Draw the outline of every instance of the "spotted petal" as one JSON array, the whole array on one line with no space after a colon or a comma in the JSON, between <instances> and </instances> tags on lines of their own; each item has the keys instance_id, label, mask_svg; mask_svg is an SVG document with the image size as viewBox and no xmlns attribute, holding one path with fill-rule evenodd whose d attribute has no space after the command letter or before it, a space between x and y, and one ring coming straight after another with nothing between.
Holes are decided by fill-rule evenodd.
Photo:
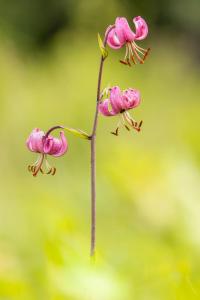
<instances>
[{"instance_id":1,"label":"spotted petal","mask_svg":"<svg viewBox=\"0 0 200 300\"><path fill-rule=\"evenodd\" d=\"M43 151L43 142L44 132L39 129L40 128L35 128L31 133L26 142L26 144L29 150L33 152L42 153Z\"/></svg>"},{"instance_id":2,"label":"spotted petal","mask_svg":"<svg viewBox=\"0 0 200 300\"><path fill-rule=\"evenodd\" d=\"M137 107L140 103L141 100L140 93L139 91L135 89L130 88L126 90L123 93L122 100L123 98L123 106L125 110L127 110Z\"/></svg>"},{"instance_id":3,"label":"spotted petal","mask_svg":"<svg viewBox=\"0 0 200 300\"><path fill-rule=\"evenodd\" d=\"M138 16L133 19L133 23L135 24L136 30L135 36L135 40L141 40L145 39L148 33L148 26L146 22L142 17Z\"/></svg>"},{"instance_id":4,"label":"spotted petal","mask_svg":"<svg viewBox=\"0 0 200 300\"><path fill-rule=\"evenodd\" d=\"M127 42L132 42L135 38L135 34L131 29L126 18L122 17L118 17L116 20L115 25L115 30L120 42L123 44Z\"/></svg>"},{"instance_id":5,"label":"spotted petal","mask_svg":"<svg viewBox=\"0 0 200 300\"><path fill-rule=\"evenodd\" d=\"M116 32L115 29L113 29L109 32L107 40L107 43L111 48L116 49L120 49L124 44L120 42L120 41ZM107 29L106 34L107 34L108 29L109 31L110 25Z\"/></svg>"},{"instance_id":6,"label":"spotted petal","mask_svg":"<svg viewBox=\"0 0 200 300\"><path fill-rule=\"evenodd\" d=\"M99 103L99 107L98 108L100 113L105 116L115 116L117 113L112 110L111 111L109 107L110 105L110 99L105 99L105 100Z\"/></svg>"},{"instance_id":7,"label":"spotted petal","mask_svg":"<svg viewBox=\"0 0 200 300\"><path fill-rule=\"evenodd\" d=\"M110 103L115 114L117 114L121 112L124 108L123 107L122 94L120 88L117 86L115 86L111 89L110 94Z\"/></svg>"},{"instance_id":8,"label":"spotted petal","mask_svg":"<svg viewBox=\"0 0 200 300\"><path fill-rule=\"evenodd\" d=\"M61 131L60 134L60 139L50 136L48 136L44 143L44 153L51 155L56 157L61 156L67 151L68 146L66 138L63 131Z\"/></svg>"}]
</instances>

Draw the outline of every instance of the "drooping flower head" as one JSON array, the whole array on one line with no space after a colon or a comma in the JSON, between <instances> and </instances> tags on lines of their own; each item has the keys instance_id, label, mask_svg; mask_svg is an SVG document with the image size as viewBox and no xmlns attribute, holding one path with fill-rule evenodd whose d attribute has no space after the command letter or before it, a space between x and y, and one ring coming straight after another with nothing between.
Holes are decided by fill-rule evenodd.
<instances>
[{"instance_id":1,"label":"drooping flower head","mask_svg":"<svg viewBox=\"0 0 200 300\"><path fill-rule=\"evenodd\" d=\"M26 142L27 147L31 151L39 154L38 158L34 164L28 166L28 170L33 173L33 176L36 176L39 171L42 173L50 174L54 175L56 171L56 168L50 166L47 160L47 155L50 155L56 157L62 156L67 150L68 148L68 143L63 131L60 132L60 139L54 137L49 134L54 128L49 130L46 134L38 128L35 128L31 133L28 138ZM58 125L55 129L60 128ZM43 167L45 163L45 170Z\"/></svg>"},{"instance_id":2,"label":"drooping flower head","mask_svg":"<svg viewBox=\"0 0 200 300\"><path fill-rule=\"evenodd\" d=\"M148 33L148 28L147 24L143 18L139 16L138 16L133 19L133 23L135 24L135 32L132 31L130 27L126 18L122 17L117 17L115 22L115 26L108 34L107 43L111 48L115 49L119 49L123 47L125 44L126 50L125 56L123 60L120 60L121 63L131 66L131 59L134 64L136 64L138 60L139 62L143 64L147 56L150 49L151 48L145 49L140 47L134 42L137 40L141 40L145 39ZM106 33L108 32L109 28L108 26Z\"/></svg>"},{"instance_id":3,"label":"drooping flower head","mask_svg":"<svg viewBox=\"0 0 200 300\"><path fill-rule=\"evenodd\" d=\"M128 110L132 109L136 107L140 104L141 99L139 91L135 89L129 88L123 91L122 92L118 86L113 86L115 87L109 88L107 95L109 97L104 100L101 100L99 104L99 111L102 115L107 116L114 116L119 115L120 119L118 123L117 128L115 132L112 132L112 134L118 135L119 127L120 123L128 130L130 130L129 126L134 129L138 131L140 131L142 123L142 121L138 124L130 115L128 111ZM103 99L103 94L102 97Z\"/></svg>"}]
</instances>

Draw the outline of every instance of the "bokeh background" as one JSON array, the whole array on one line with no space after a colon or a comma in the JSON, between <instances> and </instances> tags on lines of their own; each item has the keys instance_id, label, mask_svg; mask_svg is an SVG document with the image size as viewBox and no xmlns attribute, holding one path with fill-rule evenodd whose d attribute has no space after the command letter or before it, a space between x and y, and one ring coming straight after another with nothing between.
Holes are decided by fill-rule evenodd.
<instances>
[{"instance_id":1,"label":"bokeh background","mask_svg":"<svg viewBox=\"0 0 200 300\"><path fill-rule=\"evenodd\" d=\"M20 0L16 1L2 0L0 4L0 117L1 153L0 192L0 300L7 300L166 300L200 299L200 184L199 97L200 91L199 78L200 0L134 0L86 1L80 0ZM109 57L105 63L103 86L119 84L122 88L133 87L141 90L143 102L132 114L138 120L144 119L143 131L139 134L122 130L118 138L109 133L116 128L117 118L99 118L97 153L97 255L95 264L91 264L89 256L90 230L90 189L89 144L85 141L68 135L69 149L67 155L59 159L49 159L57 168L56 176L39 175L36 179L27 171L27 166L35 160L36 156L25 148L25 141L34 126L45 130L56 124L64 124L90 132L94 115L97 78L100 54L97 42L97 31L103 36L106 27L114 22L116 16L125 16L130 20L137 15L143 16L149 24L149 37L139 45L146 47L150 46L152 50L145 64L130 68L117 63L125 52L109 50Z\"/></svg>"}]
</instances>

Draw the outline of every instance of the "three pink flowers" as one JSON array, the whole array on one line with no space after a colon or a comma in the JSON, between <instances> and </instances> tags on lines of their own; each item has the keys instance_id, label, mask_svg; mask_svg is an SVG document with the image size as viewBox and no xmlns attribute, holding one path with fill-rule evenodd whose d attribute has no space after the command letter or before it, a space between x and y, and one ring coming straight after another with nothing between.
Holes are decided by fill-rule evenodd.
<instances>
[{"instance_id":1,"label":"three pink flowers","mask_svg":"<svg viewBox=\"0 0 200 300\"><path fill-rule=\"evenodd\" d=\"M135 24L135 32L132 31L125 17L117 17L113 27L110 31L110 25L106 31L105 36L107 36L107 45L116 50L125 46L126 50L125 55L123 60L120 60L121 63L131 66L131 61L133 64L140 63L144 63L150 49L145 49L138 46L135 41L145 39L148 33L148 26L144 19L139 16L133 19L133 23ZM140 104L141 100L140 92L136 89L130 88L122 91L117 85L107 90L106 94L107 98L103 100L103 94L98 101L98 111L104 116L120 116L116 130L111 134L118 135L120 125L122 125L129 131L131 127L139 132L143 121L138 123L129 115L129 110L135 108ZM58 128L64 128L61 126L54 126L46 134L38 128L33 129L26 142L28 149L32 152L38 153L38 158L34 164L28 166L28 169L35 177L39 171L44 174L50 174L54 175L56 171L56 168L50 165L47 160L48 155L56 157L62 156L67 152L68 146L67 140L62 130L60 133L60 138L54 137L49 133ZM91 137L79 130L70 129L69 131L78 133L78 135L88 139Z\"/></svg>"}]
</instances>

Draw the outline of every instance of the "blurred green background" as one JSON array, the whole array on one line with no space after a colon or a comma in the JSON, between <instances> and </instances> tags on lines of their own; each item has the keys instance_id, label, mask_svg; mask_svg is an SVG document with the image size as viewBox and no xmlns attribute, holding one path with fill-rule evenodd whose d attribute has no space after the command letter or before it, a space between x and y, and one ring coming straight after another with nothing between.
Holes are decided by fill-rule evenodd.
<instances>
[{"instance_id":1,"label":"blurred green background","mask_svg":"<svg viewBox=\"0 0 200 300\"><path fill-rule=\"evenodd\" d=\"M1 170L0 209L0 300L11 300L167 300L200 299L200 186L199 95L199 69L200 5L199 0L164 0L122 1L118 0L102 1L43 0L25 1L1 0L0 5L0 73ZM97 253L96 264L91 264L89 256L90 230L90 189L89 142L68 135L69 149L67 155L59 159L49 159L57 169L57 176L40 176L33 178L26 168L37 157L26 149L25 141L32 129L38 127L45 130L56 124L64 124L90 132L94 115L97 78L100 55L97 42L97 31L103 36L106 27L114 22L116 16L126 16L130 20L137 15L143 16L149 24L149 37L139 45L146 47L150 46L152 50L145 64L129 68L118 63L125 50L116 52L109 48L109 56L105 64L103 86L119 84L121 88L134 87L141 90L143 102L132 114L138 120L144 119L143 131L139 134L122 130L118 138L109 133L116 128L117 119L99 117L97 152Z\"/></svg>"}]
</instances>

